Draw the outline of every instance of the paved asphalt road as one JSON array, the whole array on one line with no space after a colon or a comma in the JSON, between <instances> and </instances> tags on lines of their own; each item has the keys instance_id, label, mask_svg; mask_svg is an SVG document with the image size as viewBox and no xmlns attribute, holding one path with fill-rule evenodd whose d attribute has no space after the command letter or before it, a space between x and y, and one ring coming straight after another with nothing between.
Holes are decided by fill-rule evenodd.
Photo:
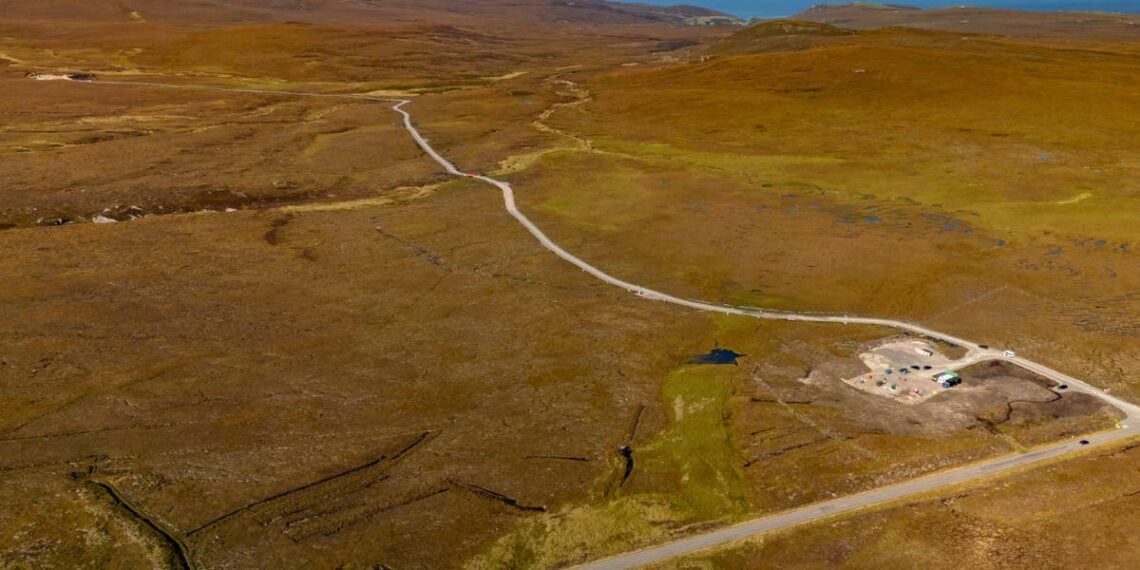
<instances>
[{"instance_id":1,"label":"paved asphalt road","mask_svg":"<svg viewBox=\"0 0 1140 570\"><path fill-rule=\"evenodd\" d=\"M1067 454L1087 448L1076 440L1036 449L1022 454L1006 456L855 494L786 511L629 553L588 563L575 568L594 570L632 568L666 560L772 531L812 522L917 494L941 489ZM1129 427L1087 437L1090 446L1122 440L1136 435L1140 430L1133 417L1129 418Z\"/></svg>"},{"instance_id":2,"label":"paved asphalt road","mask_svg":"<svg viewBox=\"0 0 1140 570\"><path fill-rule=\"evenodd\" d=\"M610 569L635 567L680 556L774 530L803 524L912 495L974 480L1088 448L1076 439L978 463L767 516L649 548L585 564L582 569ZM463 172L436 151L414 126L411 116L403 107L410 102L368 96L294 92L137 82L95 82L82 85L129 85L170 88L199 89L290 96L351 99L395 103L393 109L402 115L405 127L420 148L452 175L479 180L500 189L506 211L551 252L600 280L650 300L665 302L698 310L776 320L874 325L898 329L962 346L969 351L969 361L981 361L1005 358L1001 352L983 348L976 343L913 323L883 318L781 312L749 307L728 306L677 297L618 279L593 266L562 248L547 236L517 208L512 188L508 183L485 176ZM1140 407L1110 395L1087 383L1022 357L1008 358L1012 363L1068 386L1068 390L1090 394L1122 410L1128 416L1117 430L1087 436L1088 446L1103 445L1136 436L1140 430Z\"/></svg>"}]
</instances>

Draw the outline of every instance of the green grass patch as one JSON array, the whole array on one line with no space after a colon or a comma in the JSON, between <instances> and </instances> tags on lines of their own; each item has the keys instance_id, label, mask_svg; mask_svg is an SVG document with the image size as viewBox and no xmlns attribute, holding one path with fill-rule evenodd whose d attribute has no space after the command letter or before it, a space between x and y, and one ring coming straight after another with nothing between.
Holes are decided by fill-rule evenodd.
<instances>
[{"instance_id":1,"label":"green grass patch","mask_svg":"<svg viewBox=\"0 0 1140 570\"><path fill-rule=\"evenodd\" d=\"M556 177L562 175L571 180L576 191L568 191L555 194L544 200L538 207L542 211L562 217L573 223L596 225L601 229L617 230L643 214L640 207L649 197L652 186L645 173L634 164L625 159L618 160L562 153L559 157L547 155L538 159L538 167Z\"/></svg>"},{"instance_id":2,"label":"green grass patch","mask_svg":"<svg viewBox=\"0 0 1140 570\"><path fill-rule=\"evenodd\" d=\"M735 392L734 371L725 367L705 366L687 366L671 373L663 386L663 397L670 420L669 428L649 445L636 453L638 468L647 473L673 474L678 482L677 492L668 496L672 505L697 520L710 520L747 511L748 505L741 460L725 419Z\"/></svg>"},{"instance_id":3,"label":"green grass patch","mask_svg":"<svg viewBox=\"0 0 1140 570\"><path fill-rule=\"evenodd\" d=\"M624 497L603 502L564 509L558 512L524 520L511 533L494 543L490 550L465 564L469 568L549 568L570 564L608 553L617 553L638 545L649 544L664 539L671 528L684 517L684 513L676 511L665 498L659 495L640 495Z\"/></svg>"},{"instance_id":4,"label":"green grass patch","mask_svg":"<svg viewBox=\"0 0 1140 570\"><path fill-rule=\"evenodd\" d=\"M624 460L614 456L610 470L598 487L611 489L611 493L599 492L596 500L589 504L572 506L522 521L511 533L494 543L489 550L467 564L473 568L550 568L610 554L661 541L684 531L688 525L737 519L749 512L750 507L740 455L732 437L729 423L737 381L736 367L686 365L670 373L662 387L662 397L669 419L667 428L644 445L634 445L635 475L622 487L615 487L624 470ZM720 334L730 335L745 321L738 319L720 319Z\"/></svg>"}]
</instances>

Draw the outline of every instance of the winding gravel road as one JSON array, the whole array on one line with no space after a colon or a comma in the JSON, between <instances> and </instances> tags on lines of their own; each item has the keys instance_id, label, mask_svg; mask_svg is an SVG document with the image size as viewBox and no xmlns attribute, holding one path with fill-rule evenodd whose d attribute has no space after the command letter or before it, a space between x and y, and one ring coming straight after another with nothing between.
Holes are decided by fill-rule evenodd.
<instances>
[{"instance_id":1,"label":"winding gravel road","mask_svg":"<svg viewBox=\"0 0 1140 570\"><path fill-rule=\"evenodd\" d=\"M718 304L682 298L637 285L617 278L588 263L559 246L517 208L513 190L509 183L484 176L463 172L436 151L413 125L411 114L402 108L410 101L401 100L392 108L403 116L404 125L419 147L453 176L479 180L500 189L505 209L545 247L556 255L600 280L650 300L660 301L704 311L774 320L871 325L893 328L944 341L967 349L977 362L998 359L1004 359L1062 384L1068 384L1072 389L1093 395L1120 409L1130 416L1140 417L1140 407L1112 396L1082 381L1021 357L1005 358L1002 351L985 348L974 342L916 324L898 320L884 318L796 313Z\"/></svg>"},{"instance_id":2,"label":"winding gravel road","mask_svg":"<svg viewBox=\"0 0 1140 570\"><path fill-rule=\"evenodd\" d=\"M411 115L403 108L409 101L400 101L393 108L403 116L404 125L420 148L452 175L480 180L500 189L506 210L545 247L561 258L599 279L647 299L664 302L704 311L776 320L871 325L893 328L945 341L966 348L969 354L964 360L975 362L1002 359L1068 386L1068 390L1093 395L1120 409L1128 417L1117 430L1087 436L1084 441L1072 440L1041 447L1022 453L1001 457L823 502L816 503L645 549L585 564L577 568L595 570L632 568L666 560L776 530L795 526L893 501L905 497L957 485L1086 449L1093 445L1103 445L1133 437L1140 433L1140 407L1110 395L1087 383L1022 357L1006 358L1001 351L982 348L979 344L913 323L883 318L804 314L716 304L681 298L621 280L588 263L559 246L518 209L510 184L490 177L462 172L430 146L412 122Z\"/></svg>"},{"instance_id":3,"label":"winding gravel road","mask_svg":"<svg viewBox=\"0 0 1140 570\"><path fill-rule=\"evenodd\" d=\"M1068 390L1090 394L1120 409L1127 416L1118 429L1086 436L1087 445L1074 440L1044 446L1022 453L992 459L843 497L757 518L752 520L637 551L584 564L579 569L612 569L636 567L676 557L776 530L791 527L890 502L901 498L968 482L1098 446L1120 441L1140 435L1140 407L1110 395L1083 381L1021 357L1007 359L1014 364L1068 386ZM410 101L361 95L296 92L139 82L116 81L87 83L81 85L129 85L304 97L335 98L395 103L393 109L402 115L404 126L419 147L453 176L479 180L500 189L506 211L551 252L600 280L645 298L703 311L775 320L872 325L893 328L944 341L967 348L970 359L978 361L1005 359L1001 352L983 348L976 343L913 323L883 318L795 313L717 304L681 298L624 281L601 270L560 247L518 209L510 184L490 177L463 172L436 151L414 126L411 115L404 108Z\"/></svg>"}]
</instances>

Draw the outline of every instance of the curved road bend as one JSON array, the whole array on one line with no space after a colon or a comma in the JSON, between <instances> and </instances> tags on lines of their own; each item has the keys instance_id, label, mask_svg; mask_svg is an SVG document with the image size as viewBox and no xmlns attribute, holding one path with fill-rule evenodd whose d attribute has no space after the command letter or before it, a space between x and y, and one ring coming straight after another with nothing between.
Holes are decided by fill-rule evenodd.
<instances>
[{"instance_id":1,"label":"curved road bend","mask_svg":"<svg viewBox=\"0 0 1140 570\"><path fill-rule=\"evenodd\" d=\"M579 568L596 570L631 568L665 560L779 529L790 527L885 503L904 497L963 483L1064 455L1085 448L1079 441L1071 440L1018 454L1001 457L760 518L649 548L586 564ZM484 176L464 173L432 148L412 123L411 115L403 108L409 101L400 101L393 108L403 116L404 125L420 148L452 175L477 179L501 189L505 209L545 247L556 255L599 279L648 299L666 302L699 310L776 320L874 325L899 329L937 339L964 347L969 351L969 361L977 362L1004 358L1001 351L980 348L978 344L952 335L907 322L881 318L802 314L714 304L681 298L633 284L610 275L567 251L552 240L517 208L513 191L509 183ZM1120 429L1085 437L1089 445L1101 445L1130 438L1140 433L1140 407L1110 395L1087 383L1021 357L1007 359L1017 365L1068 386L1070 390L1091 394L1120 409L1127 416Z\"/></svg>"},{"instance_id":2,"label":"curved road bend","mask_svg":"<svg viewBox=\"0 0 1140 570\"><path fill-rule=\"evenodd\" d=\"M501 189L505 209L545 247L556 255L602 281L622 288L648 299L666 302L704 311L774 320L873 325L898 329L945 341L966 348L979 361L1003 358L1001 351L983 348L976 343L919 325L892 319L838 315L823 315L796 313L717 304L685 299L630 283L608 274L567 251L552 240L517 208L513 190L509 183L484 176L464 173L436 151L413 125L410 114L402 108L410 101L402 100L392 108L403 116L404 125L420 148L452 175L480 180ZM1119 408L1129 416L1140 418L1140 407L1105 393L1096 387L1035 362L1018 357L1006 360L1063 384L1068 384L1072 389L1095 396Z\"/></svg>"},{"instance_id":3,"label":"curved road bend","mask_svg":"<svg viewBox=\"0 0 1140 570\"><path fill-rule=\"evenodd\" d=\"M966 482L1071 453L1086 447L1074 440L1045 446L1023 453L993 459L887 486L767 516L638 551L586 564L580 568L596 569L629 568L667 559L767 532L797 525L880 504L903 497ZM774 320L873 325L898 329L941 340L964 347L976 361L1004 358L999 351L984 349L976 343L919 325L892 319L838 315L804 314L716 304L680 298L624 281L608 274L565 250L547 236L517 208L512 188L508 183L485 176L463 173L433 148L412 123L411 115L402 108L411 101L362 95L317 93L122 81L85 83L83 85L130 85L305 97L336 98L395 103L393 109L402 115L404 126L418 146L453 176L477 179L500 189L506 210L545 247L559 257L606 283L620 287L645 298L704 311ZM1087 383L1032 361L1017 357L1009 360L1014 364L1068 386L1070 390L1092 395L1120 409L1127 416L1118 430L1086 436L1090 445L1102 445L1130 438L1140 433L1140 407L1110 395Z\"/></svg>"}]
</instances>

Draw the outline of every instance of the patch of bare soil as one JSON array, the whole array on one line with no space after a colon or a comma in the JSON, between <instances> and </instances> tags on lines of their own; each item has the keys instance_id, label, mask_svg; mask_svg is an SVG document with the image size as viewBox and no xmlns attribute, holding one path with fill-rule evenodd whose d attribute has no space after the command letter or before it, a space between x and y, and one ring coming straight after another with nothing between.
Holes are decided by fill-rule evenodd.
<instances>
[{"instance_id":1,"label":"patch of bare soil","mask_svg":"<svg viewBox=\"0 0 1140 570\"><path fill-rule=\"evenodd\" d=\"M964 394L969 394L968 398L978 403L976 417L984 429L1014 437L1021 445L1036 445L1111 427L1124 416L1122 412L1091 395L1066 391L1051 380L1004 361L995 360L979 364L962 371ZM998 392L1002 396L981 401L976 399L976 394L991 396Z\"/></svg>"},{"instance_id":2,"label":"patch of bare soil","mask_svg":"<svg viewBox=\"0 0 1140 570\"><path fill-rule=\"evenodd\" d=\"M856 327L837 331L821 328L814 331L815 344L788 339L750 366L754 388L733 414L734 433L744 455L744 472L752 488L753 499L760 508L784 508L894 482L979 459L1015 452L1024 448L1113 426L1118 416L1113 409L1086 395L1050 390L1051 383L1004 362L987 363L965 370L963 383L918 404L908 405L849 386L841 380L866 369L857 357L869 344L882 342ZM734 340L734 345L754 354L761 351ZM810 480L796 475L811 472Z\"/></svg>"}]
</instances>

